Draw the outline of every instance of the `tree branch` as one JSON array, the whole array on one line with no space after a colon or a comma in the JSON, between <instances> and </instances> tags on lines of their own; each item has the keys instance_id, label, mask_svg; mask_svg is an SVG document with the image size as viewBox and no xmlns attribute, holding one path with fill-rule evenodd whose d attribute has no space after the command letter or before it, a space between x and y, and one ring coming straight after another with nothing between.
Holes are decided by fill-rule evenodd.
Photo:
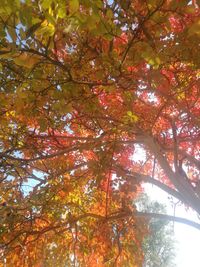
<instances>
[{"instance_id":1,"label":"tree branch","mask_svg":"<svg viewBox=\"0 0 200 267\"><path fill-rule=\"evenodd\" d=\"M190 182L183 177L177 172L174 172L171 167L168 161L164 155L161 147L158 142L155 141L153 137L144 134L139 137L139 138L157 158L159 164L169 179L170 181L179 192L180 194L184 196L184 198L189 205L196 211L200 214L200 199L197 197L193 187Z\"/></svg>"},{"instance_id":2,"label":"tree branch","mask_svg":"<svg viewBox=\"0 0 200 267\"><path fill-rule=\"evenodd\" d=\"M177 199L185 203L186 203L186 201L184 197L177 191L172 188L171 188L158 180L155 179L148 175L142 174L136 172L132 172L125 170L122 168L118 166L117 165L116 169L119 170L120 174L121 174L132 179L134 179L138 181L139 182L149 183L154 185L158 187L167 193L171 195Z\"/></svg>"},{"instance_id":3,"label":"tree branch","mask_svg":"<svg viewBox=\"0 0 200 267\"><path fill-rule=\"evenodd\" d=\"M154 218L161 220L171 221L181 223L195 228L199 230L200 230L200 224L190 220L180 217L175 217L170 215L154 213L142 212L138 212L134 215L137 217L142 217L151 219Z\"/></svg>"}]
</instances>

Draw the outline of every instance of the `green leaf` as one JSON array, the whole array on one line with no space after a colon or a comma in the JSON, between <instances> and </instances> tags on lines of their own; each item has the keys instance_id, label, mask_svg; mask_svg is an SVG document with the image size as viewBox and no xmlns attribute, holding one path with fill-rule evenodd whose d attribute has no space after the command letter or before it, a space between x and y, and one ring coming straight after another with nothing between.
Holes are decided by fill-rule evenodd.
<instances>
[{"instance_id":1,"label":"green leaf","mask_svg":"<svg viewBox=\"0 0 200 267\"><path fill-rule=\"evenodd\" d=\"M58 9L57 16L60 18L65 18L66 16L66 11L65 7L61 7Z\"/></svg>"},{"instance_id":2,"label":"green leaf","mask_svg":"<svg viewBox=\"0 0 200 267\"><path fill-rule=\"evenodd\" d=\"M33 35L35 31L39 28L42 22L40 22L42 21L38 22L35 24L34 24L27 30L26 37L29 37ZM20 34L21 36L21 32L20 30ZM20 29L21 30L23 31L24 30Z\"/></svg>"},{"instance_id":3,"label":"green leaf","mask_svg":"<svg viewBox=\"0 0 200 267\"><path fill-rule=\"evenodd\" d=\"M161 62L159 57L157 56L153 57L148 59L147 57L148 63L154 67L154 69L158 69L159 66Z\"/></svg>"},{"instance_id":4,"label":"green leaf","mask_svg":"<svg viewBox=\"0 0 200 267\"><path fill-rule=\"evenodd\" d=\"M111 9L108 9L106 12L106 16L108 19L112 19L113 17L113 13Z\"/></svg>"},{"instance_id":5,"label":"green leaf","mask_svg":"<svg viewBox=\"0 0 200 267\"><path fill-rule=\"evenodd\" d=\"M53 1L54 0L43 0L41 4L42 8L44 9L48 9L51 5Z\"/></svg>"},{"instance_id":6,"label":"green leaf","mask_svg":"<svg viewBox=\"0 0 200 267\"><path fill-rule=\"evenodd\" d=\"M101 0L96 0L94 1L97 8L102 8L103 6L103 1Z\"/></svg>"},{"instance_id":7,"label":"green leaf","mask_svg":"<svg viewBox=\"0 0 200 267\"><path fill-rule=\"evenodd\" d=\"M72 14L78 11L79 7L79 0L69 0L69 9L71 14Z\"/></svg>"},{"instance_id":8,"label":"green leaf","mask_svg":"<svg viewBox=\"0 0 200 267\"><path fill-rule=\"evenodd\" d=\"M141 54L142 58L144 58L148 64L152 65L155 68L153 69L157 69L161 63L161 60L160 59L156 54L151 46L146 42L140 42L139 46L140 46L141 51L144 51Z\"/></svg>"},{"instance_id":9,"label":"green leaf","mask_svg":"<svg viewBox=\"0 0 200 267\"><path fill-rule=\"evenodd\" d=\"M17 55L13 56L13 59L15 63L16 64L23 67L29 68L31 69L39 60L40 59L36 56L35 55L31 56L29 54L25 53L20 53L22 54L15 54Z\"/></svg>"}]
</instances>

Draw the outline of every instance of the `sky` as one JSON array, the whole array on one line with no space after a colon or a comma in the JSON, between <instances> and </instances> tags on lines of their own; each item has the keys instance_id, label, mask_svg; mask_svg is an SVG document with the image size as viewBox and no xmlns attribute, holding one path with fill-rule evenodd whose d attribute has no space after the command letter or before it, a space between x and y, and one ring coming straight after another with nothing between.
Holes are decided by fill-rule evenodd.
<instances>
[{"instance_id":1,"label":"sky","mask_svg":"<svg viewBox=\"0 0 200 267\"><path fill-rule=\"evenodd\" d=\"M175 261L176 263L176 267L200 267L200 231L192 227L179 223L174 223L174 233L176 241L176 257ZM144 186L146 192L152 200L156 200L161 203L166 204L167 208L168 215L173 215L174 210L168 198L169 195L160 189L155 186L149 184ZM177 205L175 215L181 217L182 217L199 222L195 212L191 210L187 210L183 205Z\"/></svg>"},{"instance_id":2,"label":"sky","mask_svg":"<svg viewBox=\"0 0 200 267\"><path fill-rule=\"evenodd\" d=\"M200 267L200 230L194 228L190 226L179 223L174 223L174 234L176 242L176 257L175 261L177 265L172 267ZM174 215L174 207L168 197L172 197L164 191L154 185L150 184L144 184L143 186L146 192L152 201L154 200L166 205L168 215ZM200 217L199 220L195 212L190 209L187 210L183 204L176 205L175 214L176 216L188 219L200 223ZM146 161L146 155L144 150L138 145L136 144L134 154L131 158L135 161L139 161L144 162ZM172 198L174 203L177 203L177 200Z\"/></svg>"}]
</instances>

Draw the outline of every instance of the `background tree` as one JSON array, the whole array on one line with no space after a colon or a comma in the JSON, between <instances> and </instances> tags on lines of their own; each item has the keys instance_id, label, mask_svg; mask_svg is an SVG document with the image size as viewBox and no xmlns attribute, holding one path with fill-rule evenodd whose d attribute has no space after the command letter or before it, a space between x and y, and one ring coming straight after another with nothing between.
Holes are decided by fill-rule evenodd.
<instances>
[{"instance_id":1,"label":"background tree","mask_svg":"<svg viewBox=\"0 0 200 267\"><path fill-rule=\"evenodd\" d=\"M149 223L149 235L144 239L143 244L144 256L144 260L143 267L176 267L174 260L175 259L176 243L173 230L173 225L169 221L165 221L157 219L152 219ZM165 205L161 204L156 201L151 201L147 194L141 194L136 202L139 210L146 212L146 211L159 213L166 214L166 209Z\"/></svg>"},{"instance_id":2,"label":"background tree","mask_svg":"<svg viewBox=\"0 0 200 267\"><path fill-rule=\"evenodd\" d=\"M154 213L139 212L131 204L141 191L140 182L148 182L156 185L200 213L199 174L199 58L198 54L199 40L199 7L197 1L150 0L144 1L135 0L129 1L43 0L37 1L3 0L0 9L0 61L1 65L0 76L0 139L0 179L1 183L0 192L2 202L1 213L1 229L0 242L3 256L7 261L7 266L53 266L58 265L103 266L108 265L133 266L141 266L143 259L141 244L147 232L145 220L152 217L171 219L189 224L199 229L199 224L182 219ZM144 154L144 161L135 160L134 155L138 146ZM33 187L28 191L24 191L28 187Z\"/></svg>"}]
</instances>

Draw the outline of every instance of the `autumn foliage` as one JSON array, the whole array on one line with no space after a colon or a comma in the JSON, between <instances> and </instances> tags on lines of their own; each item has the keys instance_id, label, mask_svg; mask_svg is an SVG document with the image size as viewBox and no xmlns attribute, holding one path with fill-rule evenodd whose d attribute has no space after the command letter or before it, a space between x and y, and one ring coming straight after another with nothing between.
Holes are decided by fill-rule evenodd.
<instances>
[{"instance_id":1,"label":"autumn foliage","mask_svg":"<svg viewBox=\"0 0 200 267\"><path fill-rule=\"evenodd\" d=\"M101 0L42 0L38 1L2 0L0 11L0 109L0 198L1 202L0 215L0 242L1 266L67 266L142 266L143 258L142 243L144 238L148 233L148 219L157 215L138 212L134 202L142 190L141 183L151 183L161 188L200 214L200 182L199 178L200 166L200 85L199 54L200 32L200 11L198 1L154 0L105 1Z\"/></svg>"}]
</instances>

